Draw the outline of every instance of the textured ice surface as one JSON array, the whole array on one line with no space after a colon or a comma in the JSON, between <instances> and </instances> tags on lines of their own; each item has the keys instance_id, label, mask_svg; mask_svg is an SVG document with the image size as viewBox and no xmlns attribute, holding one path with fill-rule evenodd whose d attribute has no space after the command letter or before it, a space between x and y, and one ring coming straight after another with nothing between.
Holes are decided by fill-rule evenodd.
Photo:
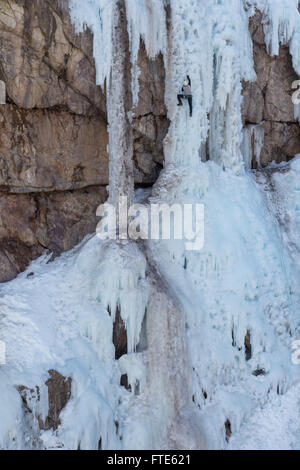
<instances>
[{"instance_id":1,"label":"textured ice surface","mask_svg":"<svg viewBox=\"0 0 300 470\"><path fill-rule=\"evenodd\" d=\"M199 164L199 173L186 176L174 190L177 196L192 190L206 205L206 245L201 253L184 252L181 245L153 242L147 249L147 257L151 257L159 285L153 288L153 274L145 274L146 259L135 244L121 246L100 241L95 237L48 265L44 257L31 265L28 271L13 281L1 286L1 335L7 343L8 361L6 366L1 366L1 385L7 401L1 402L1 446L6 447L31 447L34 422L23 423L20 399L13 385L33 387L45 382L48 368L56 368L63 374L73 378L72 398L63 412L58 433L44 432L38 441L39 447L97 448L100 437L103 448L162 448L183 442L184 447L198 447L203 432L209 448L226 448L224 423L229 418L234 439L232 446L265 447L254 436L248 444L245 436L266 417L259 436L264 439L263 429L267 431L272 422L272 405L283 402L285 419L276 424L280 428L273 441L268 433L265 437L266 447L277 447L279 430L283 432L290 421L294 424L282 446L297 444L297 417L295 410L298 389L292 387L299 379L299 366L293 365L291 343L296 336L296 326L299 321L299 217L300 197L299 184L300 166L298 157L290 166L277 167L272 177L277 186L270 185L269 176L260 175L258 184L252 174L237 175L231 171L223 172L215 163ZM115 362L112 335L113 314L117 303L128 326L130 353ZM147 347L134 351L140 339L145 304L147 308ZM132 389L138 384L137 395L119 387L120 376L126 372ZM174 417L173 398L188 404ZM195 444L195 430L191 437L191 413L197 418L198 438ZM245 338L248 330L251 335L251 357L246 357ZM172 182L173 175L165 175L166 181ZM35 272L35 276L27 278L27 272ZM114 422L119 422L119 436ZM168 184L170 199L173 187ZM282 395L290 389L288 399Z\"/></svg>"},{"instance_id":2,"label":"textured ice surface","mask_svg":"<svg viewBox=\"0 0 300 470\"><path fill-rule=\"evenodd\" d=\"M241 80L255 80L248 18L257 6L263 12L267 46L270 54L278 54L279 43L290 44L295 70L299 71L299 17L296 0L206 0L134 1L126 0L131 56L133 102L138 96L138 72L136 62L140 37L144 40L149 56L163 52L166 74L166 103L171 124L164 143L165 166L149 197L152 202L203 203L205 207L205 247L200 253L187 252L183 242L116 243L100 241L94 236L48 265L44 255L15 280L0 286L0 336L7 344L7 364L0 367L0 423L0 448L67 448L71 449L164 448L299 448L299 366L292 364L292 341L299 338L300 200L300 156L287 165L276 165L256 174L245 171L244 162L250 157L243 142L241 115ZM87 24L93 31L98 85L111 81L111 65L116 63L116 47L112 34L114 0L70 0L71 13L78 32ZM57 431L38 432L37 415L47 416L47 403L37 403L34 413L25 417L16 386L43 387L50 368L72 378L72 396L61 416L61 425ZM111 95L108 101L111 164L117 171L127 149L121 146L126 116L122 112L119 122L116 102ZM112 338L117 307L127 328L128 353L116 361ZM187 72L191 75L194 104L193 118L189 117L187 108L176 107L176 95ZM120 377L126 373L131 391L120 386ZM115 170L116 180L110 183L117 189L122 174ZM204 163L207 138L211 161ZM262 137L255 128L258 153ZM226 429L233 433L227 444Z\"/></svg>"}]
</instances>

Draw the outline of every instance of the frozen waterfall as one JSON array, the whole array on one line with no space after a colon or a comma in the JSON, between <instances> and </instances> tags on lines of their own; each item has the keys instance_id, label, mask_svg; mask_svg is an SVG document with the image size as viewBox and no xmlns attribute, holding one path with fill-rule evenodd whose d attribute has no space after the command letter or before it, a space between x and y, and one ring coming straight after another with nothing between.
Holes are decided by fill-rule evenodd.
<instances>
[{"instance_id":1,"label":"frozen waterfall","mask_svg":"<svg viewBox=\"0 0 300 470\"><path fill-rule=\"evenodd\" d=\"M90 236L74 249L47 265L47 255L32 263L29 270L35 272L34 278L27 279L28 271L0 287L0 337L7 343L7 364L0 367L0 391L5 398L0 404L0 448L85 449L215 449L261 447L269 428L260 424L270 421L275 407L287 431L284 447L300 447L300 424L291 430L289 422L299 404L300 366L292 363L292 342L299 339L300 269L300 156L257 177L249 170L241 114L241 81L255 81L252 44L247 22L257 7L263 13L266 45L270 55L278 54L279 44L289 44L295 70L300 74L300 17L297 0L70 0L71 16L78 32L87 26L93 31L97 81L107 94L110 168L109 201L116 202L119 195L127 195L131 203L134 198L132 120L139 89L138 53L141 37L150 58L162 52L166 75L165 99L170 125L164 144L164 167L146 203L203 203L205 208L205 246L200 252L186 251L183 241L103 241ZM47 401L40 400L31 416L23 417L21 399L15 387L21 383L33 390L37 385L43 391L47 370L56 368L67 377L72 377L72 395L61 416L61 424L57 430L38 430L38 416L47 416ZM187 71L191 77L194 103L193 118L189 117L188 108L177 108L176 96ZM128 352L116 360L113 339L114 322L119 313L126 330ZM124 375L128 386L119 386ZM226 422L232 436L229 443ZM258 429L262 440L254 438ZM275 435L276 444L281 445L279 437ZM268 446L275 445L268 436Z\"/></svg>"}]
</instances>

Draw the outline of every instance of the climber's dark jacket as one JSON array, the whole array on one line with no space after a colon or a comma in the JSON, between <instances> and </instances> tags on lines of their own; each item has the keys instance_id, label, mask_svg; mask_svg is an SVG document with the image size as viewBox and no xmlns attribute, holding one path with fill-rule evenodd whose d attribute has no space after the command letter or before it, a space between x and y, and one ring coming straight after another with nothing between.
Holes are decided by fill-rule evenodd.
<instances>
[{"instance_id":1,"label":"climber's dark jacket","mask_svg":"<svg viewBox=\"0 0 300 470\"><path fill-rule=\"evenodd\" d=\"M187 76L188 81L188 85L182 87L182 91L184 95L190 96L192 95L191 88L191 81L189 76Z\"/></svg>"},{"instance_id":2,"label":"climber's dark jacket","mask_svg":"<svg viewBox=\"0 0 300 470\"><path fill-rule=\"evenodd\" d=\"M183 94L179 94L177 95L178 101L178 105L181 106L182 106L182 99L188 99L189 106L190 110L190 116L192 116L192 109L193 111L192 102L191 83L191 81L189 75L187 75L188 83L187 87L183 85L182 90Z\"/></svg>"}]
</instances>

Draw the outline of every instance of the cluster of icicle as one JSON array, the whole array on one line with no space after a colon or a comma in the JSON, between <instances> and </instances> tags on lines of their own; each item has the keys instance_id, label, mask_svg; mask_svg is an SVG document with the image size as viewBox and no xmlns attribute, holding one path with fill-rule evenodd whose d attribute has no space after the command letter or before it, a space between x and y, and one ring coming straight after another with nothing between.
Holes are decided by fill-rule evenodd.
<instances>
[{"instance_id":1,"label":"cluster of icicle","mask_svg":"<svg viewBox=\"0 0 300 470\"><path fill-rule=\"evenodd\" d=\"M241 133L242 125L240 112L241 98L241 80L255 81L252 53L252 43L248 28L248 19L257 9L262 11L266 45L270 55L279 55L279 45L289 44L295 71L300 74L300 56L299 51L300 29L300 20L298 10L298 0L229 0L223 1L209 0L205 2L194 0L140 0L136 2L125 0L132 70L132 84L133 106L138 100L138 78L139 74L137 60L141 37L143 39L149 57L154 58L160 51L164 57L166 72L166 95L165 99L172 122L176 112L174 96L178 91L187 71L191 74L195 100L197 142L190 150L190 157L176 147L173 136L169 139L166 154L166 163L178 160L178 155L184 153L184 160L196 158L205 151L205 142L209 136L210 158L227 168L238 164L241 160ZM94 33L94 53L97 70L97 83L102 86L110 81L113 56L112 45L112 25L116 1L98 0L88 0L84 3L77 0L71 0L71 12L78 31L88 25ZM178 130L174 128L174 136L178 135ZM169 134L173 134L172 127Z\"/></svg>"},{"instance_id":2,"label":"cluster of icicle","mask_svg":"<svg viewBox=\"0 0 300 470\"><path fill-rule=\"evenodd\" d=\"M158 244L149 243L150 255L165 279L171 292L175 290L185 311L186 327L180 334L187 337L190 361L193 401L206 411L198 421L216 438L210 440L212 446L223 446L223 423L230 414L232 431L236 431L251 412L258 379L248 378L250 369L254 370L253 374L264 374L264 382L260 384L259 401L264 404L271 390L283 392L291 381L290 370L284 371L283 365L289 354L272 330L279 331L283 344L288 345L294 319L294 301L290 294L290 268L278 251L283 251L282 238L271 216L266 214L263 197L253 183L242 171L249 158L243 140L241 112L241 81L255 81L251 36L248 27L249 17L258 9L262 12L266 46L271 55L279 54L279 44L289 44L295 70L300 72L299 48L300 38L300 18L297 0L206 0L143 0L136 2L125 0L131 63L131 91L133 108L139 96L137 59L141 38L150 58L162 52L166 72L165 101L171 123L164 144L165 168L153 189L151 202L193 202L202 200L206 205L208 217L206 224L206 249L200 254L186 253L182 244L169 242ZM88 25L94 33L94 52L99 86L107 81L109 93L116 93L117 82L110 83L114 59L112 26L118 1L90 0L83 6L81 1L71 0L72 14L78 29ZM178 113L175 97L187 72L191 76L194 102L193 119L189 118L185 111ZM259 156L263 138L260 129L253 129L250 136L255 133L255 153ZM111 140L115 141L118 124L113 120L108 123ZM269 289L276 283L280 300L274 305ZM114 166L120 166L121 151L117 158L111 157L111 175L117 175ZM246 338L250 341L252 362L245 358ZM201 161L205 160L208 151L210 162L205 166ZM251 237L259 237L254 250ZM166 336L161 330L159 339L166 342ZM222 169L232 169L233 173L223 173ZM272 348L277 348L277 353L271 357ZM241 199L244 203L240 209L237 204ZM112 110L112 117L120 115ZM118 186L118 180L109 183ZM249 393L245 394L244 382ZM269 332L269 321L273 329ZM240 227L237 235L235 227Z\"/></svg>"},{"instance_id":3,"label":"cluster of icicle","mask_svg":"<svg viewBox=\"0 0 300 470\"><path fill-rule=\"evenodd\" d=\"M94 34L94 51L98 84L107 89L110 167L110 202L115 202L118 195L135 196L132 169L132 117L139 94L137 60L141 37L150 58L163 53L166 74L165 97L170 125L164 144L165 166L152 190L150 202L205 203L205 248L200 252L186 252L183 242L102 242L94 237L48 266L41 260L34 265L35 276L29 285L25 274L5 287L2 299L3 331L9 345L18 336L18 341L9 357L5 376L0 369L0 388L5 396L6 421L0 420L0 447L88 448L223 448L227 446L225 426L235 434L258 406L266 403L271 395L285 392L297 375L290 361L289 341L295 336L297 307L300 297L293 247L300 245L296 226L285 230L277 218L296 211L300 204L297 182L300 165L296 162L284 180L276 179L276 185L296 196L279 207L275 198L266 201L265 195L243 168L246 156L242 152L241 80L255 80L251 40L247 22L257 7L262 11L267 48L271 54L277 54L279 45L289 43L295 69L300 72L300 62L298 50L300 27L297 0L70 0L71 15L78 32L89 26ZM24 384L30 388L46 381L45 371L55 366L65 375L72 377L72 397L61 415L61 424L57 432L32 430L32 415L24 421L19 394L10 384ZM112 337L117 310L126 326L128 352L116 362ZM188 71L192 81L194 111L191 119L186 109L177 109L176 96ZM131 84L125 81L124 70L128 56L131 63ZM120 386L120 375L127 375L127 390ZM256 132L257 153L263 136ZM126 34L120 8L126 13ZM124 33L129 45L129 51L125 48ZM210 161L204 163L208 151ZM47 409L40 413L45 418Z\"/></svg>"}]
</instances>

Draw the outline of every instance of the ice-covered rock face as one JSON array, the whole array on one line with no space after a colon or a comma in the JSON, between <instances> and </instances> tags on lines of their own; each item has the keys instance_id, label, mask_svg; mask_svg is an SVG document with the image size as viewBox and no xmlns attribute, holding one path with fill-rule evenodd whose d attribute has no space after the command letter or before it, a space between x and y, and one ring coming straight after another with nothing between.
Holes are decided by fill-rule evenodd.
<instances>
[{"instance_id":1,"label":"ice-covered rock face","mask_svg":"<svg viewBox=\"0 0 300 470\"><path fill-rule=\"evenodd\" d=\"M41 255L46 246L57 254L72 248L96 228L96 207L107 198L106 186L109 182L107 111L105 94L96 83L96 70L93 55L93 36L88 28L83 34L76 34L69 12L69 0L37 1L2 0L0 12L1 70L0 89L6 88L6 100L0 106L0 188L1 194L0 207L2 223L0 233L0 282L5 282L13 278L27 267L29 262ZM139 58L142 98L138 97L133 124L135 158L134 171L135 182L141 184L151 184L156 180L163 161L162 142L168 128L164 98L164 68L162 59L149 59L144 51L140 50Z\"/></svg>"},{"instance_id":2,"label":"ice-covered rock face","mask_svg":"<svg viewBox=\"0 0 300 470\"><path fill-rule=\"evenodd\" d=\"M245 154L250 149L250 161L246 163L253 168L264 166L271 161L279 162L291 160L300 150L300 129L294 108L292 97L294 91L292 87L293 83L298 80L298 76L293 67L293 63L288 44L279 46L279 56L270 56L266 48L263 22L264 18L261 12L257 11L250 19L249 26L253 43L254 66L256 73L256 82L243 82L243 93L242 114L245 131L245 138L249 139L244 148Z\"/></svg>"},{"instance_id":3,"label":"ice-covered rock face","mask_svg":"<svg viewBox=\"0 0 300 470\"><path fill-rule=\"evenodd\" d=\"M200 152L202 157L224 162L226 166L233 166L241 155L239 150L241 123L239 109L241 104L240 81L254 81L256 72L257 84L247 85L244 91L243 122L254 124L262 124L265 140L260 163L264 165L272 160L279 161L288 160L300 150L299 128L293 115L293 104L290 98L292 81L296 79L299 66L298 61L298 49L295 45L299 34L299 18L297 1L287 1L273 2L267 0L224 2L207 2L203 5L188 0L179 2L148 1L146 10L143 2L139 2L137 6L130 2L126 3L128 22L128 27L131 50L133 91L134 101L138 95L138 81L139 69L136 62L138 54L140 37L145 41L147 53L152 57L162 50L164 55L166 71L174 56L176 59L176 67L172 66L166 77L166 101L170 115L174 109L174 98L187 70L192 71L194 66L193 88L198 97L201 113L197 130L203 141ZM83 23L89 24L94 31L94 45L98 72L98 83L103 83L111 56L109 47L104 55L97 54L102 35L110 19L110 9L100 2L91 1L87 10L75 0L70 4L78 28ZM251 17L250 28L254 45L255 72L253 71L252 43L248 30L248 17ZM95 20L98 8L103 18L104 25L101 29ZM256 167L255 152L251 150L254 168ZM176 22L176 34L172 36L172 27ZM227 111L231 116L224 116L225 106ZM264 82L266 76L268 80L268 88ZM253 106L259 107L254 111Z\"/></svg>"},{"instance_id":4,"label":"ice-covered rock face","mask_svg":"<svg viewBox=\"0 0 300 470\"><path fill-rule=\"evenodd\" d=\"M7 398L0 402L0 448L139 449L195 449L243 448L259 427L262 442L250 441L257 447L277 445L291 448L299 445L299 422L294 410L299 404L300 367L292 361L292 344L299 336L299 172L299 156L290 164L274 166L256 175L245 170L244 162L252 160L243 145L241 105L242 80L255 80L253 49L247 22L257 6L263 12L266 45L271 53L278 53L279 43L288 44L297 71L298 11L296 1L189 0L151 1L70 0L71 15L79 31L86 23L93 31L98 84L107 86L110 166L110 199L113 203L119 194L133 198L133 111L139 95L138 53L141 36L149 57L162 54L165 71L165 99L170 125L164 143L164 167L152 191L150 202L204 203L205 209L205 246L200 252L187 252L182 241L104 242L94 236L48 265L45 257L32 264L31 269L12 282L1 287L0 333L7 346L7 363L0 367L0 388ZM72 381L71 396L59 416L60 424L57 429L37 430L35 420L24 417L21 400L15 387L19 385L33 390L44 385L48 370L55 370ZM176 108L176 95L188 71L192 81L194 111L191 119L186 108ZM268 432L275 406L280 417L281 433L287 436L283 444L262 433L261 420ZM262 144L262 132L251 127L248 138L254 140L258 159ZM118 327L126 331L126 346L116 354ZM38 413L47 418L47 401ZM257 410L266 405L264 418Z\"/></svg>"}]
</instances>

